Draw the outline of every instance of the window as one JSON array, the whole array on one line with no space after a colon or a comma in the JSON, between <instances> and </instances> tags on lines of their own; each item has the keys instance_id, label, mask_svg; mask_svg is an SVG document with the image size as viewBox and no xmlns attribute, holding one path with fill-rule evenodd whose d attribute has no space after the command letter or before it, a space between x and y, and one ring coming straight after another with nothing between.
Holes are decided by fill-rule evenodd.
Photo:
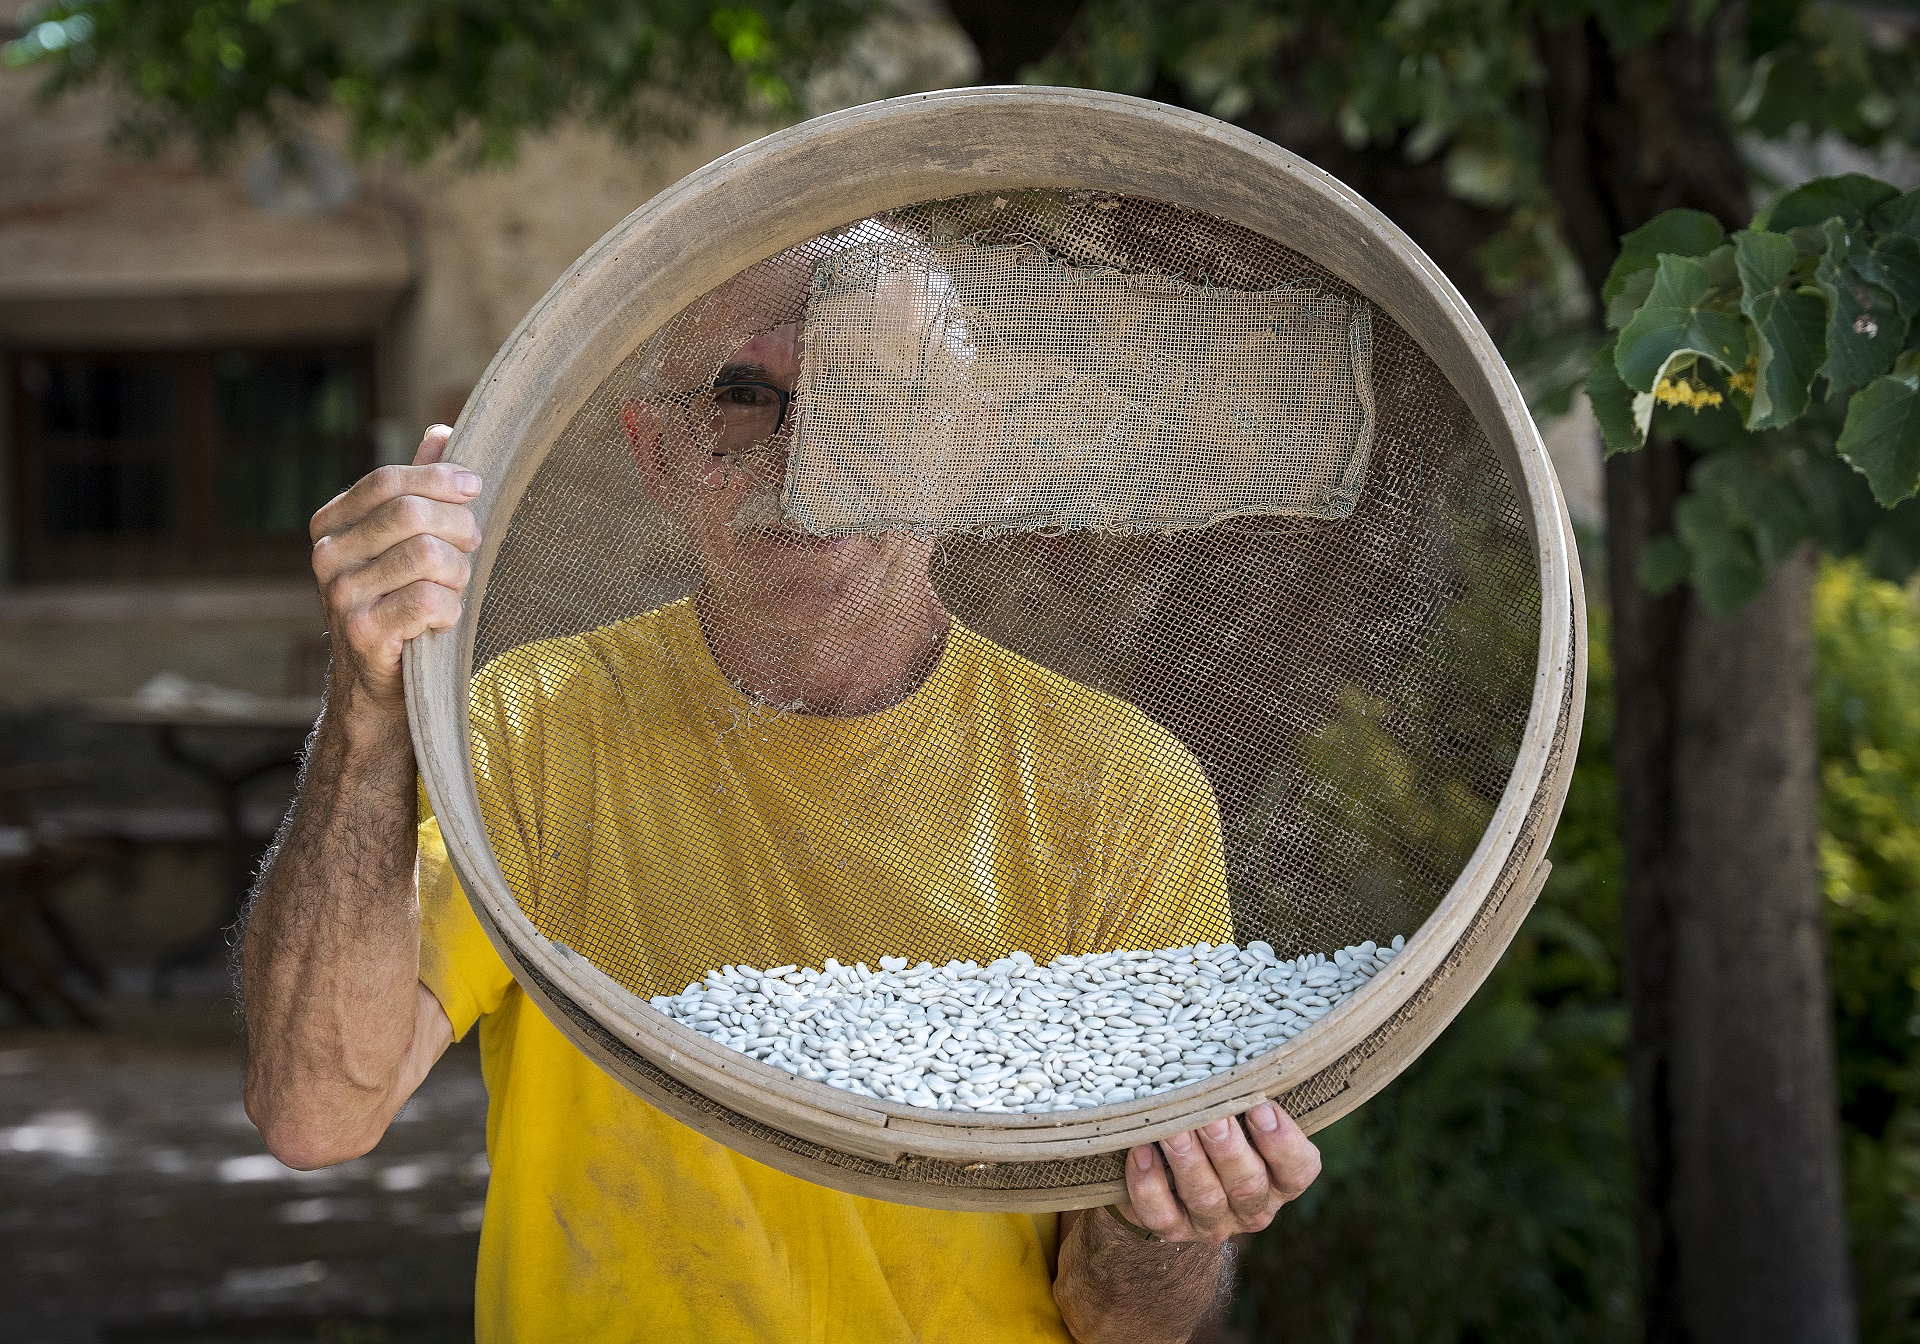
<instances>
[{"instance_id":1,"label":"window","mask_svg":"<svg viewBox=\"0 0 1920 1344\"><path fill-rule=\"evenodd\" d=\"M15 574L27 580L162 576L295 575L305 573L311 512L372 466L372 360L365 346L136 353L29 352L13 356Z\"/></svg>"}]
</instances>

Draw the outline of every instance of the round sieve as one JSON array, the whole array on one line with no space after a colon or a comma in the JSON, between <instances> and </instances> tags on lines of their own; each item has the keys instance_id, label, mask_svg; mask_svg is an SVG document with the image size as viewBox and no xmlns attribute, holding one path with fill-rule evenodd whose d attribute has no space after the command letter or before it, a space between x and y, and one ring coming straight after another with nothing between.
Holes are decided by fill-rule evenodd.
<instances>
[{"instance_id":1,"label":"round sieve","mask_svg":"<svg viewBox=\"0 0 1920 1344\"><path fill-rule=\"evenodd\" d=\"M913 96L824 117L739 149L648 202L573 266L505 344L459 420L449 456L482 474L482 546L460 625L409 648L407 680L417 757L455 868L483 925L527 994L610 1075L684 1123L771 1166L854 1193L938 1207L1011 1210L1096 1206L1122 1191L1125 1149L1277 1098L1311 1131L1363 1103L1431 1042L1484 979L1538 893L1578 740L1585 679L1584 605L1564 503L1522 398L1480 324L1438 270L1388 220L1326 174L1240 129L1142 100L1062 89L987 89ZM1016 955L1080 974L1055 1000L1025 996L1019 1046L992 1035L971 1058L1024 1071L1010 1111L926 1065L906 1095L870 1056L822 1081L793 1060L833 1041L756 1043L681 992L783 972L774 997L820 999L802 970L841 967L841 984L952 970L975 1004ZM843 562L894 616L918 592L937 621L897 693L825 710L782 680L811 576ZM1190 1010L1155 964L1110 954L1175 948L1181 975L1228 943L1246 968L1232 1050L1181 1039L1167 1020ZM1128 1053L1073 1051L1102 979L1137 975L1164 1005L1118 1025ZM930 1018L874 991L868 1007L919 1050L955 1057L971 1007ZM1344 997L1308 999L1302 957L1357 946ZM899 620L808 644L858 665ZM1247 1003L1292 972L1299 1014ZM768 340L798 359L797 382L769 372ZM701 501L742 482L718 524Z\"/></svg>"}]
</instances>

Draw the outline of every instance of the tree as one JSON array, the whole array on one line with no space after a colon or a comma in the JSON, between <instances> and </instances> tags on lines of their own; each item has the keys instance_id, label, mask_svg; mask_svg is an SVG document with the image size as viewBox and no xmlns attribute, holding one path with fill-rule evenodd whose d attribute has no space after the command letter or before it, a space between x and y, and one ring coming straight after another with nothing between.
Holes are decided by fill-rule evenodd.
<instances>
[{"instance_id":1,"label":"tree","mask_svg":"<svg viewBox=\"0 0 1920 1344\"><path fill-rule=\"evenodd\" d=\"M1738 454L1720 455L1660 424L1649 447L1610 460L1608 551L1617 695L1615 743L1625 875L1624 915L1644 1333L1650 1341L1848 1338L1853 1316L1842 1218L1830 1007L1820 921L1809 535L1839 552L1865 549L1886 573L1913 569L1914 509L1879 513L1858 476L1832 467L1832 427L1799 443L1804 475L1789 482ZM1153 93L1168 87L1306 152L1380 203L1458 280L1497 328L1534 341L1553 326L1555 290L1586 298L1559 310L1581 326L1605 311L1622 239L1668 208L1690 207L1725 232L1746 221L1753 203L1736 141L1736 108L1763 130L1804 119L1867 139L1914 131L1912 43L1902 35L1874 47L1856 15L1838 8L1645 3L1234 6L1096 0L1055 64L1087 80ZM1748 503L1772 481L1799 523L1771 533ZM1711 582L1734 557L1747 563L1742 584ZM1717 530L1680 526L1717 506L1725 521ZM1424 209L1442 185L1459 204L1449 212ZM1531 293L1533 310L1499 301L1502 292Z\"/></svg>"},{"instance_id":2,"label":"tree","mask_svg":"<svg viewBox=\"0 0 1920 1344\"><path fill-rule=\"evenodd\" d=\"M633 141L688 132L701 115L768 118L796 113L807 74L838 56L883 0L776 0L731 6L703 0L658 0L645 6L617 0L401 0L94 0L29 8L21 15L21 35L0 50L0 64L47 67L46 96L101 83L124 95L120 137L133 150L153 150L173 138L187 138L211 161L246 135L280 138L323 108L343 113L357 154L397 150L419 160L450 148L473 161L505 161L523 138L569 118L593 122Z\"/></svg>"},{"instance_id":3,"label":"tree","mask_svg":"<svg viewBox=\"0 0 1920 1344\"><path fill-rule=\"evenodd\" d=\"M1602 349L1588 387L1611 448L1624 453L1663 442L1695 455L1689 491L1673 505L1672 532L1644 539L1630 583L1650 602L1688 575L1699 614L1680 651L1679 710L1676 799L1707 822L1678 836L1679 878L1699 885L1665 894L1668 1031L1663 1089L1671 1107L1673 1245L1682 1310L1764 1332L1768 1319L1724 1292L1744 1292L1755 1265L1746 1248L1725 1249L1728 1219L1758 1220L1818 1210L1838 1222L1841 1176L1833 1159L1813 1165L1813 1144L1832 1152L1838 1126L1813 827L1778 836L1767 872L1697 851L1702 834L1726 834L1752 819L1728 810L1754 794L1725 772L1726 758L1774 772L1772 821L1817 805L1814 725L1741 721L1749 705L1729 687L1765 683L1767 658L1794 683L1775 689L1797 696L1812 687L1810 536L1841 552L1902 541L1899 520L1857 509L1816 520L1815 509L1859 484L1843 474L1850 462L1881 505L1908 501L1920 487L1920 350L1906 348L1920 305L1920 195L1856 176L1819 180L1772 203L1729 240L1711 215L1670 210L1627 236L1601 294L1619 336ZM1852 1328L1838 1300L1819 1308L1810 1281L1797 1294L1810 1337L1834 1337ZM1764 1268L1769 1275L1814 1274L1800 1254ZM1730 932L1745 915L1761 934L1742 949ZM1776 994L1798 990L1807 1009L1782 1014ZM1765 903L1753 901L1751 882L1779 882ZM1771 1177L1772 1189L1760 1199L1741 1183ZM1847 412L1836 436L1830 406L1841 400ZM1767 845L1752 844L1747 857L1769 858ZM1843 1262L1825 1271L1845 1283Z\"/></svg>"},{"instance_id":4,"label":"tree","mask_svg":"<svg viewBox=\"0 0 1920 1344\"><path fill-rule=\"evenodd\" d=\"M1651 1340L1836 1339L1852 1333L1835 1133L1832 1032L1819 923L1810 541L1898 576L1920 558L1920 520L1911 501L1888 511L1835 452L1839 408L1822 401L1757 443L1749 408L1686 408L1658 406L1662 373L1677 395L1679 368L1653 370L1647 444L1608 462L1608 552L1617 694L1615 737L1626 897L1624 913L1645 1335ZM1536 380L1563 388L1585 373L1603 317L1623 294L1644 314L1663 263L1616 273L1621 241L1672 208L1725 233L1747 224L1754 204L1738 137L1803 125L1865 142L1920 138L1915 42L1884 13L1792 0L1329 0L953 0L992 80L1027 74L1145 94L1233 119L1321 163L1385 209L1447 270ZM48 62L54 90L100 80L131 94L136 138L186 131L208 152L325 104L342 108L363 149L508 151L519 131L580 115L639 137L658 128L662 90L687 108L778 114L871 10L863 0L738 5L489 0L103 0L46 8L6 58ZM1837 312L1850 283L1774 286L1783 320L1814 300ZM1891 407L1900 393L1871 381L1861 396ZM1699 260L1664 241L1648 254ZM1912 316L1894 300L1903 340ZM1644 295L1625 287L1650 268ZM1692 273L1675 266L1667 294Z\"/></svg>"}]
</instances>

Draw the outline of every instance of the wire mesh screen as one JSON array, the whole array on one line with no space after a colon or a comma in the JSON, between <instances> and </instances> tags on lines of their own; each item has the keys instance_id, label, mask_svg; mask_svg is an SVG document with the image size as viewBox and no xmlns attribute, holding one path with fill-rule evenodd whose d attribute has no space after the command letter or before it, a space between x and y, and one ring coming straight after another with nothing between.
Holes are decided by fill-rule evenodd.
<instances>
[{"instance_id":1,"label":"wire mesh screen","mask_svg":"<svg viewBox=\"0 0 1920 1344\"><path fill-rule=\"evenodd\" d=\"M1516 758L1532 695L1542 601L1528 530L1507 475L1456 392L1409 336L1354 289L1273 240L1207 215L1133 197L1047 192L966 196L859 222L765 261L692 305L611 373L566 429L518 505L489 577L478 625L470 701L476 781L496 858L531 923L641 998L674 994L721 969L974 964L1152 949L1268 945L1275 960L1414 934L1477 846ZM1174 461L1134 494L1188 513L1141 531L1142 511L1116 510L1090 455L1035 434L914 431L903 450L922 457L894 480L966 479L968 508L806 530L796 487L822 506L890 497L864 476L796 468L810 416L841 415L840 442L859 445L860 408L891 414L890 383L868 367L828 402L815 321L833 276L877 250L943 257L902 300L926 352L977 337L927 320L928 274L946 290L967 249L1075 275L1118 276L1189 306L1212 293L1275 296L1320 332L1319 355L1263 362L1165 326L1148 343L1135 319L1110 345L1205 369L1246 414L1186 440L1149 425L1121 436L1140 461ZM1222 438L1283 445L1278 460L1338 507L1268 490L1247 515L1191 526L1226 511L1200 486L1259 456ZM897 370L904 397L927 362ZM1006 471L966 473L989 455ZM872 458L895 439L873 431Z\"/></svg>"}]
</instances>

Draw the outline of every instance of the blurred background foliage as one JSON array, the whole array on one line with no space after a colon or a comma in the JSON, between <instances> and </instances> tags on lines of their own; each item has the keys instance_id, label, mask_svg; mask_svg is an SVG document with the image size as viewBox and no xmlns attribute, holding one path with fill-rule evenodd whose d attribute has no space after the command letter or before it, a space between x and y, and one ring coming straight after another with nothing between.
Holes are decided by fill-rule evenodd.
<instances>
[{"instance_id":1,"label":"blurred background foliage","mask_svg":"<svg viewBox=\"0 0 1920 1344\"><path fill-rule=\"evenodd\" d=\"M1332 938L1350 942L1417 929L1441 902L1478 844L1501 798L1532 694L1533 654L1539 638L1538 603L1515 604L1507 585L1507 562L1529 545L1513 517L1463 506L1436 511L1454 567L1430 624L1402 665L1382 682L1346 685L1335 713L1300 744L1299 753L1283 752L1256 796L1229 816L1224 835L1228 881L1237 908L1295 912L1254 933L1294 956ZM1482 680L1464 693L1457 669L1478 668ZM1320 924L1328 908L1342 908L1346 927ZM1302 854L1316 856L1310 869L1298 863Z\"/></svg>"},{"instance_id":2,"label":"blurred background foliage","mask_svg":"<svg viewBox=\"0 0 1920 1344\"><path fill-rule=\"evenodd\" d=\"M243 136L288 137L318 110L342 112L356 153L397 151L419 161L449 147L469 163L509 161L526 138L573 118L605 127L630 142L685 135L705 116L776 119L801 111L805 77L845 49L862 26L886 7L883 0L757 0L731 5L702 0L566 0L542 5L505 0L88 0L28 7L21 36L0 49L7 66L41 65L52 70L48 96L100 82L129 93L118 135L130 149L149 150L182 136L216 162Z\"/></svg>"},{"instance_id":3,"label":"blurred background foliage","mask_svg":"<svg viewBox=\"0 0 1920 1344\"><path fill-rule=\"evenodd\" d=\"M1552 849L1554 873L1512 948L1454 1025L1387 1092L1320 1135L1326 1173L1272 1235L1255 1241L1236 1318L1252 1336L1315 1344L1434 1341L1622 1341L1635 1339L1633 1214L1626 1106L1626 1012L1621 993L1620 856L1614 821L1611 676L1604 607L1596 606L1588 715L1571 794ZM1850 1210L1863 1342L1881 1344L1920 1340L1920 592L1876 579L1857 560L1825 564L1816 594L1824 794L1822 852L1838 1023Z\"/></svg>"},{"instance_id":4,"label":"blurred background foliage","mask_svg":"<svg viewBox=\"0 0 1920 1344\"><path fill-rule=\"evenodd\" d=\"M1858 564L1831 564L1824 570L1815 594L1823 780L1821 855L1837 1011L1839 1073L1862 1338L1873 1342L1920 1339L1920 612L1914 593L1871 578Z\"/></svg>"}]
</instances>

